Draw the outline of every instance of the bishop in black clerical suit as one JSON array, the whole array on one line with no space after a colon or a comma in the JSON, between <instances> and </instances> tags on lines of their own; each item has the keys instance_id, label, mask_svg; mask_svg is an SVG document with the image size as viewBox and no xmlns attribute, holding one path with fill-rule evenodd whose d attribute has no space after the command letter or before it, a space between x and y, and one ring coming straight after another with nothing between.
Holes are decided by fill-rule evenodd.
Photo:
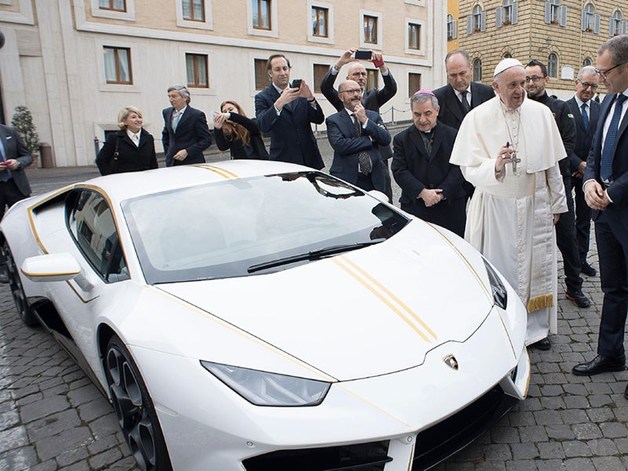
<instances>
[{"instance_id":1,"label":"bishop in black clerical suit","mask_svg":"<svg viewBox=\"0 0 628 471\"><path fill-rule=\"evenodd\" d=\"M463 185L464 179L458 166L450 164L449 160L457 132L456 130L437 121L439 109L438 101L432 92L420 89L411 99L411 105L413 124L394 138L392 171L395 179L402 191L400 202L401 209L429 222L442 226L463 237L466 220L466 195Z\"/></svg>"}]
</instances>

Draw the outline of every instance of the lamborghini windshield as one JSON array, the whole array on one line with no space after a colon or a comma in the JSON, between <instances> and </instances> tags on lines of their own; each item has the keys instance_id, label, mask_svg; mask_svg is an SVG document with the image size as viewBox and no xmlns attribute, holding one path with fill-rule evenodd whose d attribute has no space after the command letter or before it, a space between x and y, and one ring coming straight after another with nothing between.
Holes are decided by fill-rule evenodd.
<instances>
[{"instance_id":1,"label":"lamborghini windshield","mask_svg":"<svg viewBox=\"0 0 628 471\"><path fill-rule=\"evenodd\" d=\"M299 263L304 263L382 241L392 236L409 222L408 218L369 195L327 175L313 171L236 179L153 194L126 201L122 207L148 284L253 275L290 268Z\"/></svg>"}]
</instances>

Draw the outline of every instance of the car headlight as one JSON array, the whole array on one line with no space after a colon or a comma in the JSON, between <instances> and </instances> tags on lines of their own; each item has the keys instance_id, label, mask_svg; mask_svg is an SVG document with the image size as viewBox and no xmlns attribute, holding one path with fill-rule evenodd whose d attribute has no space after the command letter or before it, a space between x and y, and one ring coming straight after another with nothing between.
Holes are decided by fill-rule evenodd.
<instances>
[{"instance_id":1,"label":"car headlight","mask_svg":"<svg viewBox=\"0 0 628 471\"><path fill-rule=\"evenodd\" d=\"M289 376L220 364L206 361L201 361L202 366L230 388L254 405L265 406L315 406L322 402L331 385L327 382Z\"/></svg>"},{"instance_id":2,"label":"car headlight","mask_svg":"<svg viewBox=\"0 0 628 471\"><path fill-rule=\"evenodd\" d=\"M495 270L489 262L483 257L483 261L486 268L493 297L494 303L499 307L505 310L507 307L507 291L501 279Z\"/></svg>"}]
</instances>

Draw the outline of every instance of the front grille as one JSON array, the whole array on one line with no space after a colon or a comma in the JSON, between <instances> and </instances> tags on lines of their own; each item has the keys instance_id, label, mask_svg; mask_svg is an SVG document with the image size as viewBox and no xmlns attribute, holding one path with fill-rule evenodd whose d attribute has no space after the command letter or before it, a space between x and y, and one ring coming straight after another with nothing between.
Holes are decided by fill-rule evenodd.
<instances>
[{"instance_id":1,"label":"front grille","mask_svg":"<svg viewBox=\"0 0 628 471\"><path fill-rule=\"evenodd\" d=\"M465 408L441 422L419 433L417 437L412 471L426 470L433 467L465 447L494 424L510 410L519 400L507 395L497 386Z\"/></svg>"},{"instance_id":2,"label":"front grille","mask_svg":"<svg viewBox=\"0 0 628 471\"><path fill-rule=\"evenodd\" d=\"M278 451L246 459L243 463L247 471L350 471L383 471L386 463L393 459L387 456L389 441L378 441L369 443L332 447Z\"/></svg>"}]
</instances>

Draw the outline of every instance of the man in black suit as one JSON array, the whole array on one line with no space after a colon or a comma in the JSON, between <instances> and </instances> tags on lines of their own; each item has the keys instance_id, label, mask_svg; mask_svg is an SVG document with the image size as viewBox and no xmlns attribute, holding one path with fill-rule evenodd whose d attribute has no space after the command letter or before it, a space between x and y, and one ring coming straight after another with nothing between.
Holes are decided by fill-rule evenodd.
<instances>
[{"instance_id":1,"label":"man in black suit","mask_svg":"<svg viewBox=\"0 0 628 471\"><path fill-rule=\"evenodd\" d=\"M440 105L438 120L444 124L458 130L464 117L469 110L495 97L495 93L491 87L477 82L472 82L473 70L468 52L462 50L453 50L446 55L445 62L448 84L433 91Z\"/></svg>"},{"instance_id":2,"label":"man in black suit","mask_svg":"<svg viewBox=\"0 0 628 471\"><path fill-rule=\"evenodd\" d=\"M596 270L588 263L586 259L589 248L591 223L591 210L585 200L582 186L583 182L582 178L586 167L586 162L592 143L598 120L600 107L599 103L592 99L598 87L599 76L593 66L585 66L579 72L575 83L576 95L566 102L575 120L576 128L576 141L575 148L569 159L572 185L575 191L575 216L576 234L581 264L581 272L588 276L596 276Z\"/></svg>"},{"instance_id":3,"label":"man in black suit","mask_svg":"<svg viewBox=\"0 0 628 471\"><path fill-rule=\"evenodd\" d=\"M551 110L559 130L566 153L566 157L560 160L559 165L567 199L568 211L562 214L555 225L556 243L562 255L566 286L565 297L579 307L586 308L590 306L590 301L582 291L583 280L580 276L581 267L575 225L574 203L572 198L571 185L570 156L575 148L576 136L576 130L574 117L566 103L561 100L548 96L545 88L550 79L548 75L546 66L538 60L532 60L525 66L526 76L526 83L525 87L529 98L545 105ZM549 339L545 339L531 346L541 349L550 349Z\"/></svg>"},{"instance_id":4,"label":"man in black suit","mask_svg":"<svg viewBox=\"0 0 628 471\"><path fill-rule=\"evenodd\" d=\"M274 54L269 57L266 68L271 84L255 96L255 111L259 129L263 133L270 134L270 159L275 160L295 163L318 169L323 169L324 165L316 140L311 127L311 123L322 124L324 120L324 114L304 79L297 83L290 83L291 66L289 61L283 54Z\"/></svg>"},{"instance_id":5,"label":"man in black suit","mask_svg":"<svg viewBox=\"0 0 628 471\"><path fill-rule=\"evenodd\" d=\"M411 97L411 106L413 125L395 136L393 143L394 155L392 165L393 176L403 191L399 202L402 209L426 221L445 227L460 236L464 237L466 214L465 191L462 184L464 179L459 166L448 163L456 136L457 130L438 122L439 102L430 90L420 90Z\"/></svg>"},{"instance_id":6,"label":"man in black suit","mask_svg":"<svg viewBox=\"0 0 628 471\"><path fill-rule=\"evenodd\" d=\"M30 196L31 190L29 182L24 169L32 163L32 155L28 150L22 138L18 133L15 128L0 124L0 221L5 213L5 207L10 207L17 202ZM0 282L4 283L8 282L8 275L6 269L6 260L0 257Z\"/></svg>"},{"instance_id":7,"label":"man in black suit","mask_svg":"<svg viewBox=\"0 0 628 471\"><path fill-rule=\"evenodd\" d=\"M368 76L366 68L353 57L357 49L352 48L344 52L344 53L325 75L321 83L321 92L333 107L338 111L344 110L344 105L333 85L341 68L346 64L350 64L347 73L346 80L352 80L358 83L362 91L362 104L365 109L380 113L380 107L393 98L397 91L397 85L392 74L384 62L382 54L372 51L370 61L379 68L381 74L384 82L384 87L381 89L374 88L370 89L366 89Z\"/></svg>"},{"instance_id":8,"label":"man in black suit","mask_svg":"<svg viewBox=\"0 0 628 471\"><path fill-rule=\"evenodd\" d=\"M334 158L330 169L330 173L368 191L373 189L384 192L386 185L384 169L384 164L379 151L380 146L389 146L391 139L390 134L383 124L382 118L378 113L365 109L362 105L362 90L358 83L350 79L341 83L339 87L338 96L344 105L344 109L330 116L326 121L329 142L334 150Z\"/></svg>"},{"instance_id":9,"label":"man in black suit","mask_svg":"<svg viewBox=\"0 0 628 471\"><path fill-rule=\"evenodd\" d=\"M190 93L186 87L174 85L168 88L168 96L171 106L163 110L164 127L162 133L162 139L167 167L187 164L206 163L202 152L213 143L204 112L189 106L190 100Z\"/></svg>"},{"instance_id":10,"label":"man in black suit","mask_svg":"<svg viewBox=\"0 0 628 471\"><path fill-rule=\"evenodd\" d=\"M367 89L368 75L365 66L355 59L356 48L352 48L344 52L323 78L321 85L321 91L333 107L338 111L343 111L344 105L333 85L341 68L346 64L350 64L347 71L346 80L352 80L358 83L362 91L362 106L367 110L380 114L380 107L394 97L397 91L397 84L391 72L385 63L381 53L371 51L371 61L380 71L385 86L380 89L375 88ZM392 201L392 190L390 173L388 169L388 160L393 156L389 145L380 147L380 153L384 163L386 180L386 194Z\"/></svg>"},{"instance_id":11,"label":"man in black suit","mask_svg":"<svg viewBox=\"0 0 628 471\"><path fill-rule=\"evenodd\" d=\"M448 53L445 58L445 65L448 84L433 91L440 106L438 120L444 124L458 130L468 111L495 97L495 93L491 87L477 82L472 82L473 74L473 69L469 55L466 51L458 49ZM473 185L465 180L463 184L468 199L472 196L474 189Z\"/></svg>"},{"instance_id":12,"label":"man in black suit","mask_svg":"<svg viewBox=\"0 0 628 471\"><path fill-rule=\"evenodd\" d=\"M628 306L628 158L628 117L626 113L628 106L628 35L620 35L612 38L602 45L597 54L597 68L601 81L606 87L608 93L601 106L599 120L583 177L585 200L594 211L595 231L599 258L601 285L604 295L598 340L597 355L593 360L576 365L572 370L575 375L593 375L608 371L623 371L625 367L624 333ZM628 400L628 387L624 394Z\"/></svg>"}]
</instances>

